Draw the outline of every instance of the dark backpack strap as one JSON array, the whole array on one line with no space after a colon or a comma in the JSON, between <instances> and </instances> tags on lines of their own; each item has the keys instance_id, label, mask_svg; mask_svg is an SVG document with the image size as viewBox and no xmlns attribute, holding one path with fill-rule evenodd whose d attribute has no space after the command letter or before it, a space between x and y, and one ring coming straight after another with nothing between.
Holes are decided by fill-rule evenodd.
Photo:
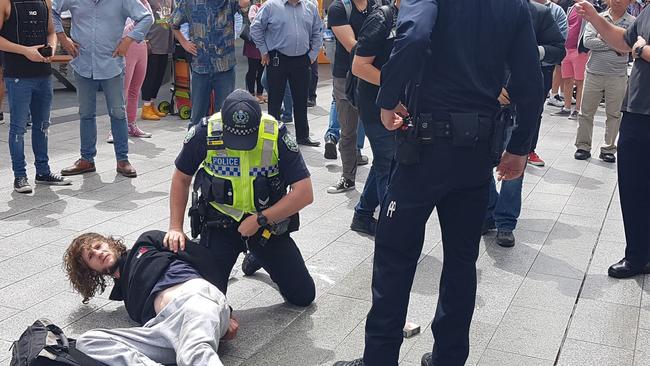
<instances>
[{"instance_id":1,"label":"dark backpack strap","mask_svg":"<svg viewBox=\"0 0 650 366\"><path fill-rule=\"evenodd\" d=\"M46 329L56 335L59 346L65 349L66 351L69 347L69 342L67 337L64 333L62 329L56 325L51 323L43 323L46 325Z\"/></svg>"}]
</instances>

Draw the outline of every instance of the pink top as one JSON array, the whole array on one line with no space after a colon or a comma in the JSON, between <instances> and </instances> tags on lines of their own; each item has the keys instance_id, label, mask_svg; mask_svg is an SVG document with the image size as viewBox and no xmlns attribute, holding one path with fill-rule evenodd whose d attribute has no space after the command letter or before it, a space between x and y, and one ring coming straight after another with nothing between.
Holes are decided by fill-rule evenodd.
<instances>
[{"instance_id":1,"label":"pink top","mask_svg":"<svg viewBox=\"0 0 650 366\"><path fill-rule=\"evenodd\" d=\"M134 28L135 24L132 20L131 18L127 18L123 32L123 33L122 37L126 37L131 31ZM139 0L142 5L153 15L153 11L150 5L147 0ZM141 44L145 44L144 42L140 42Z\"/></svg>"},{"instance_id":2,"label":"pink top","mask_svg":"<svg viewBox=\"0 0 650 366\"><path fill-rule=\"evenodd\" d=\"M568 33L567 38L565 44L565 49L577 49L581 30L582 20L573 7L568 15Z\"/></svg>"},{"instance_id":3,"label":"pink top","mask_svg":"<svg viewBox=\"0 0 650 366\"><path fill-rule=\"evenodd\" d=\"M262 4L258 3L259 4L255 4L251 5L248 14L248 16L251 23L253 22L259 10L262 6Z\"/></svg>"}]
</instances>

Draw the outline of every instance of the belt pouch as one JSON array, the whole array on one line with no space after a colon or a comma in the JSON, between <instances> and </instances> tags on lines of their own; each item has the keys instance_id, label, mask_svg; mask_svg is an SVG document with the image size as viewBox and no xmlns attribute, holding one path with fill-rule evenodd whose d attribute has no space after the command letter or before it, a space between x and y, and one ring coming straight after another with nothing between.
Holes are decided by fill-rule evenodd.
<instances>
[{"instance_id":1,"label":"belt pouch","mask_svg":"<svg viewBox=\"0 0 650 366\"><path fill-rule=\"evenodd\" d=\"M396 138L397 144L395 153L395 157L396 161L403 165L413 165L419 163L418 144L415 136L416 132L414 127L410 127L405 131L399 131Z\"/></svg>"},{"instance_id":2,"label":"belt pouch","mask_svg":"<svg viewBox=\"0 0 650 366\"><path fill-rule=\"evenodd\" d=\"M450 113L452 129L452 145L456 147L474 147L478 139L479 122L478 113Z\"/></svg>"},{"instance_id":3,"label":"belt pouch","mask_svg":"<svg viewBox=\"0 0 650 366\"><path fill-rule=\"evenodd\" d=\"M264 176L260 176L255 179L253 183L254 193L255 207L258 212L267 209L270 205L270 190L269 179Z\"/></svg>"},{"instance_id":4,"label":"belt pouch","mask_svg":"<svg viewBox=\"0 0 650 366\"><path fill-rule=\"evenodd\" d=\"M417 126L418 124L417 133L418 143L423 144L432 144L434 136L433 125L433 118L432 114L428 113L421 113L417 118Z\"/></svg>"}]
</instances>

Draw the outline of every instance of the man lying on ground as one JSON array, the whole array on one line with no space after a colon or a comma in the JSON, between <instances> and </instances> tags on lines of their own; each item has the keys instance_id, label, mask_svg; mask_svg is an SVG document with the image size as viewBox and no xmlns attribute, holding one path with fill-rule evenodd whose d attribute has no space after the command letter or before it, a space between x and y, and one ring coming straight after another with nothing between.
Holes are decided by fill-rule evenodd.
<instances>
[{"instance_id":1,"label":"man lying on ground","mask_svg":"<svg viewBox=\"0 0 650 366\"><path fill-rule=\"evenodd\" d=\"M98 361L113 366L177 364L178 366L195 365L222 366L217 351L220 339L232 339L237 334L238 322L231 318L231 310L222 291L228 279L221 275L209 250L189 241L184 250L173 253L162 245L165 233L160 231L147 231L138 238L132 249L128 250L121 241L94 233L85 233L74 239L64 255L64 266L71 284L83 297L86 304L91 297L106 290L108 276L116 282L109 299L124 302L129 316L142 327L91 330L85 333L77 340L77 349Z\"/></svg>"}]
</instances>

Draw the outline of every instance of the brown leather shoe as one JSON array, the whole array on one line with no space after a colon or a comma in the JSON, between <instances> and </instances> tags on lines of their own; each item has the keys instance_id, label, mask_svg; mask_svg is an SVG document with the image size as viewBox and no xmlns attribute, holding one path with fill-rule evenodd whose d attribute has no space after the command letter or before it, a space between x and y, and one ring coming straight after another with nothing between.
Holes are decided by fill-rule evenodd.
<instances>
[{"instance_id":1,"label":"brown leather shoe","mask_svg":"<svg viewBox=\"0 0 650 366\"><path fill-rule=\"evenodd\" d=\"M137 173L135 169L130 163L127 159L122 161L118 161L116 171L122 175L126 177L128 177L132 178L137 176Z\"/></svg>"},{"instance_id":2,"label":"brown leather shoe","mask_svg":"<svg viewBox=\"0 0 650 366\"><path fill-rule=\"evenodd\" d=\"M61 176L68 176L81 174L89 172L96 172L95 164L89 161L82 159L78 159L72 166L65 168L61 170Z\"/></svg>"}]
</instances>

